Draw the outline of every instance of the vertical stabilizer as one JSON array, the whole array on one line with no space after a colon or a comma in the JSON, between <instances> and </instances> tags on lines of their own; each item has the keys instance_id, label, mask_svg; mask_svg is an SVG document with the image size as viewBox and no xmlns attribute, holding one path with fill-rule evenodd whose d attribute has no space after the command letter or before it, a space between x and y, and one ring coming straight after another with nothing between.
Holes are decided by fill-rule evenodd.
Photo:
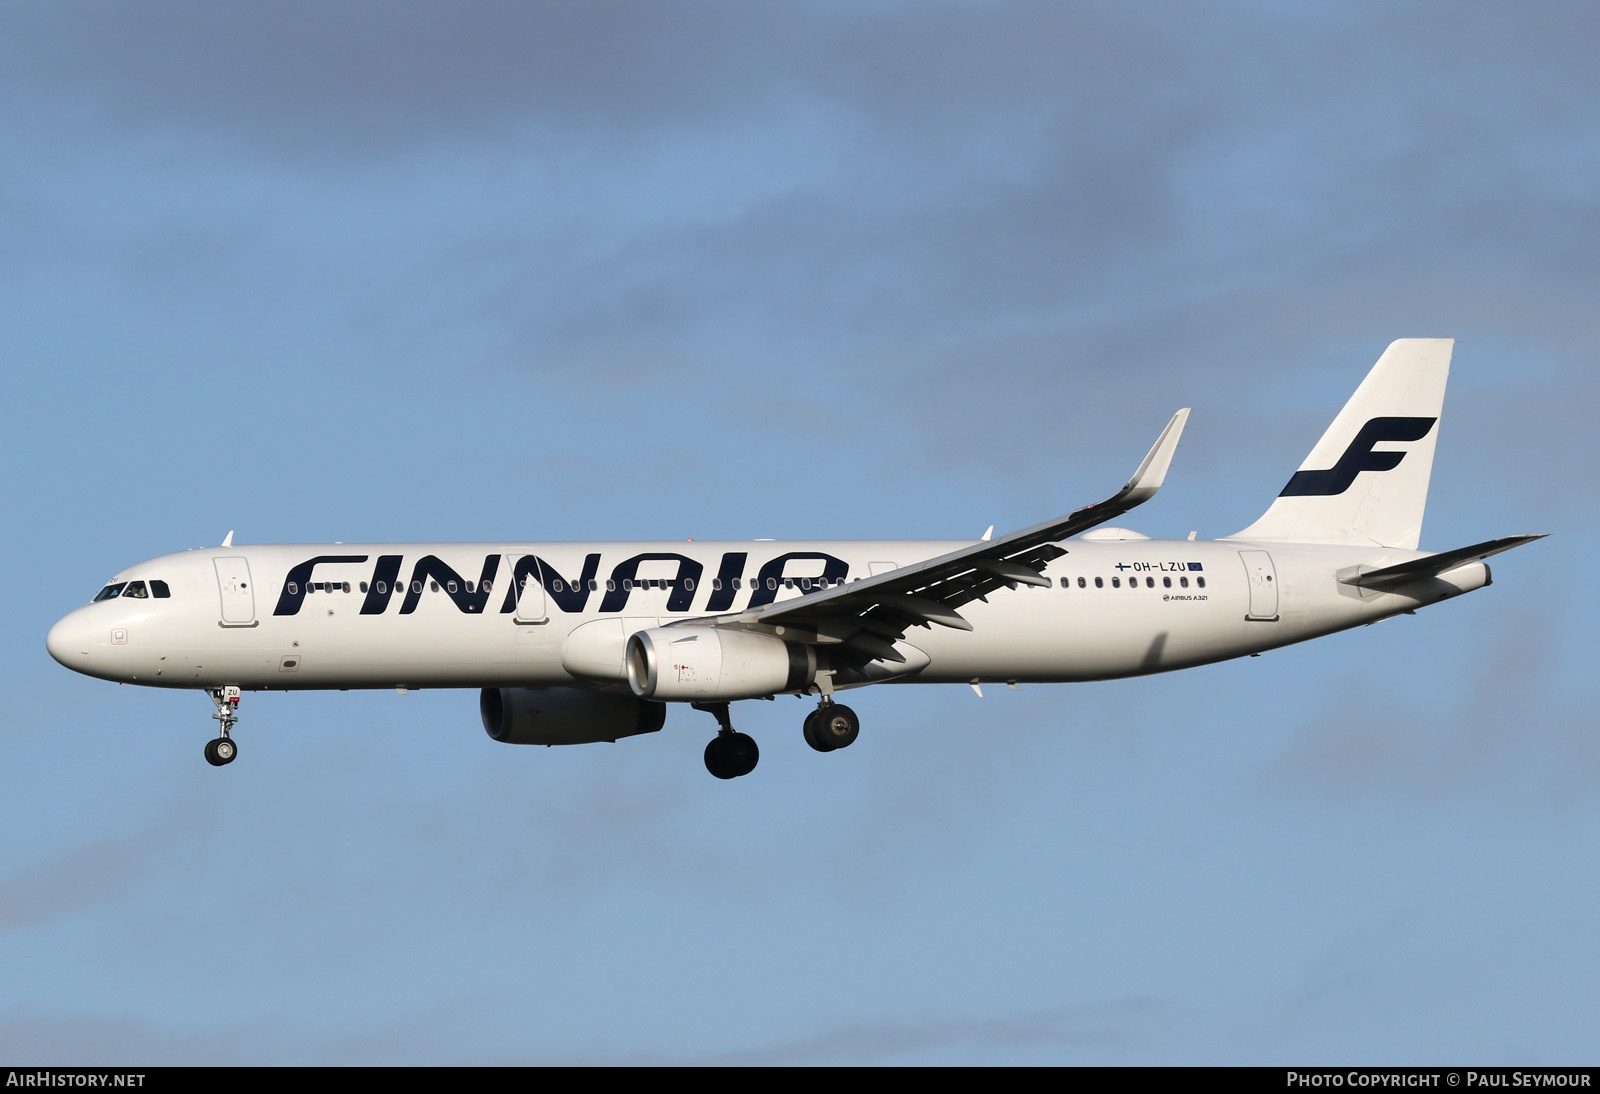
<instances>
[{"instance_id":1,"label":"vertical stabilizer","mask_svg":"<svg viewBox=\"0 0 1600 1094\"><path fill-rule=\"evenodd\" d=\"M1268 510L1254 524L1228 538L1268 542L1297 542L1384 546L1414 549L1418 546L1444 394L1454 339L1401 339L1391 344Z\"/></svg>"}]
</instances>

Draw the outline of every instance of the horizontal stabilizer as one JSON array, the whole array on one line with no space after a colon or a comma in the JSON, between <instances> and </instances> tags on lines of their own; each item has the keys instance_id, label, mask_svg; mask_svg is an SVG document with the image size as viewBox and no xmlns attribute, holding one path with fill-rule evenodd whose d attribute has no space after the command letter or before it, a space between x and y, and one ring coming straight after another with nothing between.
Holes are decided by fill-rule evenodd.
<instances>
[{"instance_id":1,"label":"horizontal stabilizer","mask_svg":"<svg viewBox=\"0 0 1600 1094\"><path fill-rule=\"evenodd\" d=\"M1435 577L1459 566L1478 561L1544 537L1544 534L1524 534L1492 540L1432 555L1391 566L1339 577L1343 583L1355 586L1382 590L1398 587L1424 578Z\"/></svg>"}]
</instances>

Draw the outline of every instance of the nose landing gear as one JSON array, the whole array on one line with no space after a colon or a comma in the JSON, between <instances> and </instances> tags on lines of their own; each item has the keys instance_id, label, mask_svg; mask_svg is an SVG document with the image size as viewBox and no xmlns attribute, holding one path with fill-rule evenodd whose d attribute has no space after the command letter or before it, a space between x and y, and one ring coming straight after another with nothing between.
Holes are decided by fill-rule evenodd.
<instances>
[{"instance_id":1,"label":"nose landing gear","mask_svg":"<svg viewBox=\"0 0 1600 1094\"><path fill-rule=\"evenodd\" d=\"M237 707L240 701L240 689L234 685L221 688L208 689L207 693L217 708L213 718L219 722L219 737L207 743L204 752L207 762L214 766L223 766L233 761L237 754L237 746L230 736L231 731L238 721Z\"/></svg>"}]
</instances>

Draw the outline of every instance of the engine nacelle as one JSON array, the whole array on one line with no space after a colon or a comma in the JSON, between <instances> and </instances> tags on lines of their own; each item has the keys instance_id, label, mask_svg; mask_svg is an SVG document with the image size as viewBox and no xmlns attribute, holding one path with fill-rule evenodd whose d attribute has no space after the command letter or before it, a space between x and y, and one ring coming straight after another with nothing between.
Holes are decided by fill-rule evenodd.
<instances>
[{"instance_id":1,"label":"engine nacelle","mask_svg":"<svg viewBox=\"0 0 1600 1094\"><path fill-rule=\"evenodd\" d=\"M614 741L623 737L659 731L664 724L666 708L662 703L648 702L629 696L558 687L552 688L483 688L480 695L480 711L485 731L496 741L513 744L563 745Z\"/></svg>"},{"instance_id":2,"label":"engine nacelle","mask_svg":"<svg viewBox=\"0 0 1600 1094\"><path fill-rule=\"evenodd\" d=\"M646 699L717 701L753 698L804 689L814 683L817 664L815 647L753 632L699 626L652 629L635 633L628 640L625 659L629 683L636 696Z\"/></svg>"}]
</instances>

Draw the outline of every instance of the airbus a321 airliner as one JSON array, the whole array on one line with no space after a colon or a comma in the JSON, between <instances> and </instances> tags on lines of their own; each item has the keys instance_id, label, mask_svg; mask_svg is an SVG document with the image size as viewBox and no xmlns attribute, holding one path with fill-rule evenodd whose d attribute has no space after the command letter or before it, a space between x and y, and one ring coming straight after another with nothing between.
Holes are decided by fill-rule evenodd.
<instances>
[{"instance_id":1,"label":"airbus a321 airliner","mask_svg":"<svg viewBox=\"0 0 1600 1094\"><path fill-rule=\"evenodd\" d=\"M828 753L855 742L860 722L836 694L872 683L1080 682L1154 673L1240 657L1412 611L1490 584L1488 557L1540 537L1520 534L1430 555L1418 545L1453 340L1407 339L1393 342L1261 519L1236 534L1208 542L1156 540L1106 524L1150 498L1162 484L1189 411L1177 411L1128 483L1108 500L1008 535L972 541L233 545L162 556L124 570L48 632L47 649L65 667L105 680L208 692L221 730L204 754L217 767L233 761L239 701L243 691L372 688L479 688L483 726L497 742L551 745L607 741L661 730L668 702L714 714L720 729L705 750L706 767L720 779L744 776L757 766L757 744L730 724L729 703L784 694L816 696L802 729L811 748Z\"/></svg>"}]
</instances>

